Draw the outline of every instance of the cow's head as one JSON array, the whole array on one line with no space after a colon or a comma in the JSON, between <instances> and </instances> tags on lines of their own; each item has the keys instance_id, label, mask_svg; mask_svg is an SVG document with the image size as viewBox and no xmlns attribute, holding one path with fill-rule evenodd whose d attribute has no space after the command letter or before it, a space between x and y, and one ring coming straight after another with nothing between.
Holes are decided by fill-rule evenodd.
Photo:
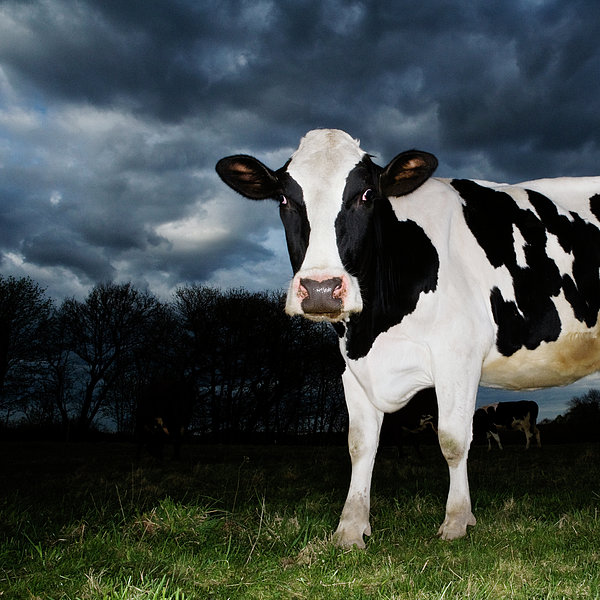
<instances>
[{"instance_id":1,"label":"cow's head","mask_svg":"<svg viewBox=\"0 0 600 600\"><path fill-rule=\"evenodd\" d=\"M238 155L224 158L215 166L219 175L231 188L248 198L258 200L270 198L278 201L294 275L287 295L286 310L291 315L299 314L316 321L326 320L333 322L344 320L351 314L362 310L361 283L361 266L370 251L373 215L383 198L408 195L426 181L437 167L437 160L433 155L415 150L399 154L384 168L377 166L350 135L338 130L315 130L308 132L289 161L277 171L273 171L252 156Z\"/></svg>"}]
</instances>

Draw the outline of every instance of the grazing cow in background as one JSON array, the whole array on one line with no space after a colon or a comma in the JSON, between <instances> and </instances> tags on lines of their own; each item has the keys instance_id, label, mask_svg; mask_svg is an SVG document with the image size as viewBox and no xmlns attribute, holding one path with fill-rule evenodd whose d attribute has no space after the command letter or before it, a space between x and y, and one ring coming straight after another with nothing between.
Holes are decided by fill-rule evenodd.
<instances>
[{"instance_id":1,"label":"grazing cow in background","mask_svg":"<svg viewBox=\"0 0 600 600\"><path fill-rule=\"evenodd\" d=\"M402 456L403 441L408 438L420 456L420 441L428 434L437 436L437 425L438 415L437 400L433 389L428 388L418 392L404 407L395 412L385 414L380 435L380 446L394 446L398 449L398 453Z\"/></svg>"},{"instance_id":2,"label":"grazing cow in background","mask_svg":"<svg viewBox=\"0 0 600 600\"><path fill-rule=\"evenodd\" d=\"M334 324L346 364L343 382L349 417L348 443L352 464L350 487L335 536L337 545L365 547L363 535L370 535L370 485L383 414L401 409L418 390L434 386L438 402L438 439L449 468L450 483L445 516L438 533L446 541L465 536L468 525L474 525L467 475L467 456L472 437L472 422L478 385L522 389L566 384L600 368L599 310L600 306L600 177L547 179L512 185L461 179L432 178L438 160L431 154L416 150L400 153L383 169L347 134L338 130L317 130L307 133L286 165L275 171L247 155L230 156L217 162L217 174L234 190L253 200L272 198L278 202L294 275L287 294L286 312Z\"/></svg>"},{"instance_id":3,"label":"grazing cow in background","mask_svg":"<svg viewBox=\"0 0 600 600\"><path fill-rule=\"evenodd\" d=\"M531 438L535 437L537 446L541 448L540 432L536 425L539 409L537 403L533 401L516 401L514 402L501 402L478 408L474 413L473 424L473 431L475 436L486 433L488 445L488 450L491 450L491 437L495 439L500 449L503 449L498 431L500 429L522 430L526 438L526 449L529 449Z\"/></svg>"},{"instance_id":4,"label":"grazing cow in background","mask_svg":"<svg viewBox=\"0 0 600 600\"><path fill-rule=\"evenodd\" d=\"M192 386L184 379L169 375L157 377L145 385L138 400L137 412L136 433L139 457L144 446L154 458L162 458L164 445L168 443L173 444L173 458L180 458L180 450L186 430L190 423L194 396Z\"/></svg>"}]
</instances>

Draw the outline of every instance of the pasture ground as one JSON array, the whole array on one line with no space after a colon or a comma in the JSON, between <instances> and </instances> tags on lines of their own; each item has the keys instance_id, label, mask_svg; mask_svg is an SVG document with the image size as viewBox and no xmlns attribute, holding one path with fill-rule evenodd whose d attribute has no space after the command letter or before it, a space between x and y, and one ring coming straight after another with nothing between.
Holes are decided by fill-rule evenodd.
<instances>
[{"instance_id":1,"label":"pasture ground","mask_svg":"<svg viewBox=\"0 0 600 600\"><path fill-rule=\"evenodd\" d=\"M13 600L262 599L509 599L600 599L600 444L550 445L527 452L519 445L489 452L484 446L472 447L469 466L473 504L478 523L464 539L449 543L434 536L443 517L448 480L446 465L437 446L423 446L420 460L409 447L401 459L394 448L383 448L377 460L373 481L372 532L366 551L337 549L328 542L337 522L349 483L349 459L345 447L245 446L184 446L181 461L137 459L134 446L126 443L67 444L2 442L0 448L0 598Z\"/></svg>"}]
</instances>

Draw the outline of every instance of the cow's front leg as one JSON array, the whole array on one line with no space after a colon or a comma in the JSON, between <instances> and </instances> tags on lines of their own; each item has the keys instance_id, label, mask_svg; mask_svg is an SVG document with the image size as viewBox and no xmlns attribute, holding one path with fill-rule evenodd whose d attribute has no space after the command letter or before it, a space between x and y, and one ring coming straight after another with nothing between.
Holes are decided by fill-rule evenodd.
<instances>
[{"instance_id":1,"label":"cow's front leg","mask_svg":"<svg viewBox=\"0 0 600 600\"><path fill-rule=\"evenodd\" d=\"M471 510L471 504L467 471L467 458L472 436L472 418L474 410L476 389L469 394L451 392L447 390L435 388L438 395L439 417L439 425L438 434L440 446L449 468L450 481L445 518L437 533L443 540L452 540L465 536L468 525L475 526L476 520Z\"/></svg>"},{"instance_id":2,"label":"cow's front leg","mask_svg":"<svg viewBox=\"0 0 600 600\"><path fill-rule=\"evenodd\" d=\"M339 524L333 538L335 544L342 547L365 547L363 536L372 534L369 520L370 506L370 492L372 473L379 440L379 435L384 413L374 407L352 374L347 370L342 377L349 417L348 443L352 467L351 482Z\"/></svg>"}]
</instances>

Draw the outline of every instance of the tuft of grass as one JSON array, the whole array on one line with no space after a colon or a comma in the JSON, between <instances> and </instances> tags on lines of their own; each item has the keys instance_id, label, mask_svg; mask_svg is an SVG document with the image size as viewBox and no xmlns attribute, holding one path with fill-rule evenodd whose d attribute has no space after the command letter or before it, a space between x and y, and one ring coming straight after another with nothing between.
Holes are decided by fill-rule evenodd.
<instances>
[{"instance_id":1,"label":"tuft of grass","mask_svg":"<svg viewBox=\"0 0 600 600\"><path fill-rule=\"evenodd\" d=\"M434 536L443 517L448 481L446 466L437 447L424 447L422 460L411 453L400 459L392 449L383 449L378 457L373 479L372 532L366 551L337 549L330 543L348 486L349 464L346 448L189 446L181 462L135 461L135 449L124 444L72 445L67 448L50 444L24 446L3 442L0 467L9 484L0 488L0 596L13 599L76 600L164 600L260 598L413 600L418 599L600 599L600 487L600 448L596 445L549 446L529 453L510 447L503 453L472 448L469 468L474 509L478 522L466 538L448 544Z\"/></svg>"}]
</instances>

